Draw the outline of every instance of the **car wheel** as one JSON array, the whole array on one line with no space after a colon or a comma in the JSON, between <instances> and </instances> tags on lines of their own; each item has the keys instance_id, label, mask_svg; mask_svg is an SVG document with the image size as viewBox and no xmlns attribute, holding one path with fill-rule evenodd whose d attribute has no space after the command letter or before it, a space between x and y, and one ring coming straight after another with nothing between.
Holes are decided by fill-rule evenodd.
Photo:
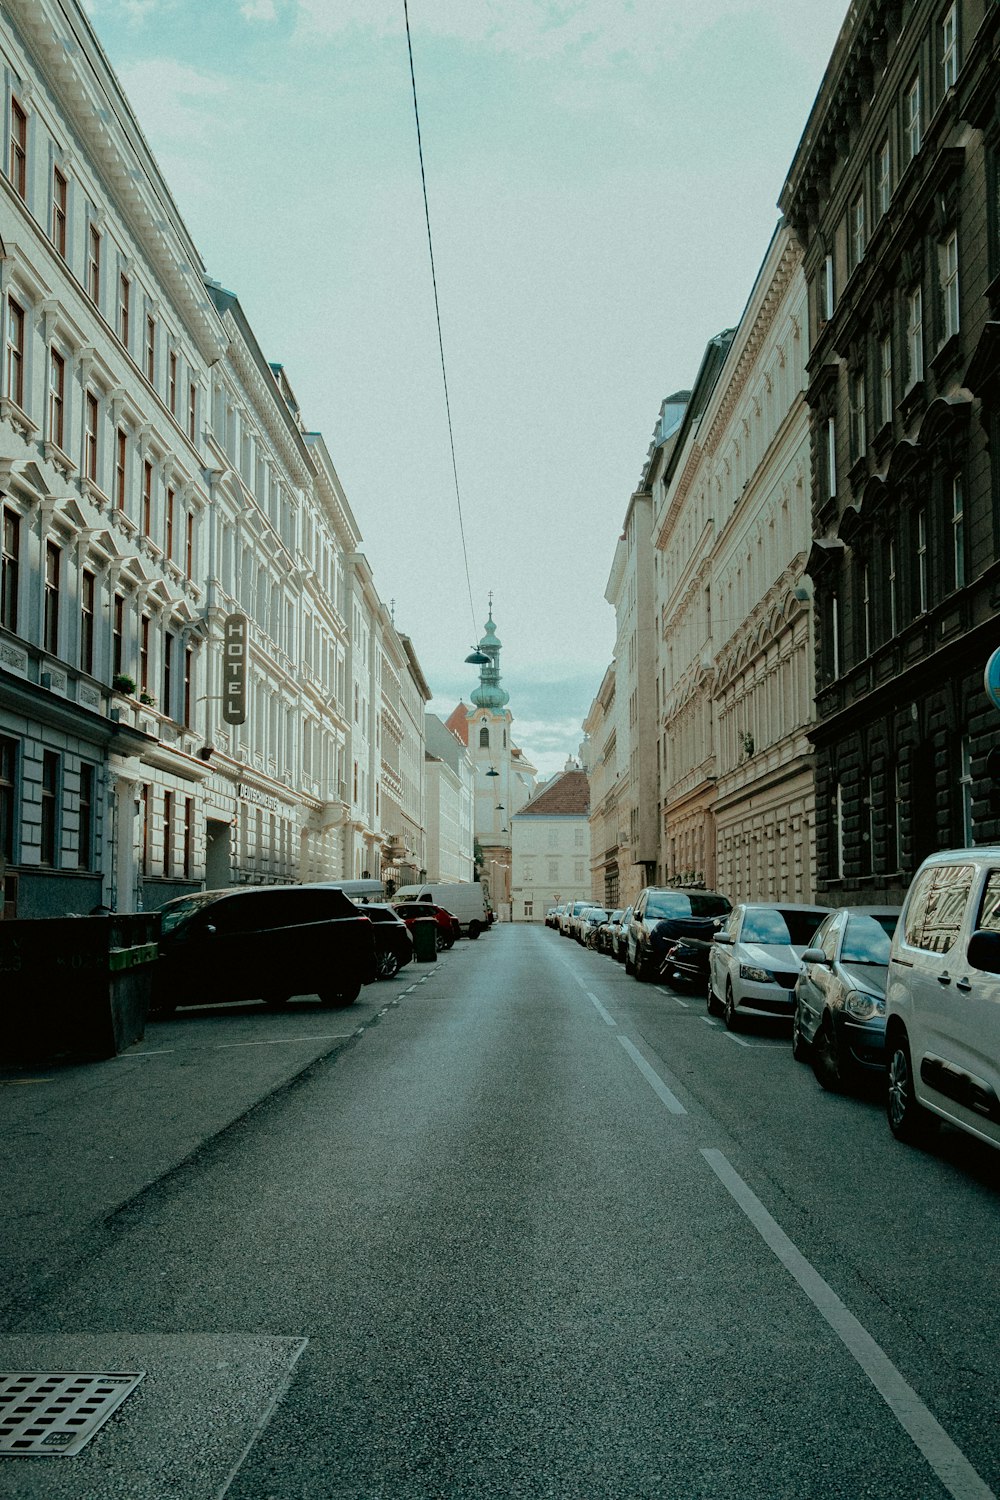
<instances>
[{"instance_id":1,"label":"car wheel","mask_svg":"<svg viewBox=\"0 0 1000 1500\"><path fill-rule=\"evenodd\" d=\"M728 1030L734 1032L740 1029L740 1020L732 986L731 980L727 979L725 1000L723 1012L724 1021Z\"/></svg>"},{"instance_id":2,"label":"car wheel","mask_svg":"<svg viewBox=\"0 0 1000 1500\"><path fill-rule=\"evenodd\" d=\"M436 934L435 941L436 947L436 951L440 952L445 950L448 945L448 940L444 932L439 930Z\"/></svg>"},{"instance_id":3,"label":"car wheel","mask_svg":"<svg viewBox=\"0 0 1000 1500\"><path fill-rule=\"evenodd\" d=\"M636 944L635 959L632 971L633 977L639 982L644 982L647 973L645 956L641 945Z\"/></svg>"},{"instance_id":4,"label":"car wheel","mask_svg":"<svg viewBox=\"0 0 1000 1500\"><path fill-rule=\"evenodd\" d=\"M831 1020L827 1015L817 1033L811 1051L811 1059L815 1077L824 1089L833 1092L842 1092L849 1087L851 1080L851 1070L838 1045Z\"/></svg>"},{"instance_id":5,"label":"car wheel","mask_svg":"<svg viewBox=\"0 0 1000 1500\"><path fill-rule=\"evenodd\" d=\"M797 1006L792 1018L791 1043L792 1058L798 1063L809 1063L810 1046L801 1030L798 1007Z\"/></svg>"},{"instance_id":6,"label":"car wheel","mask_svg":"<svg viewBox=\"0 0 1000 1500\"><path fill-rule=\"evenodd\" d=\"M935 1117L917 1102L913 1089L913 1071L910 1051L905 1034L898 1033L891 1045L888 1068L888 1086L886 1100L888 1125L897 1140L910 1144L920 1144L927 1139L936 1123Z\"/></svg>"},{"instance_id":7,"label":"car wheel","mask_svg":"<svg viewBox=\"0 0 1000 1500\"><path fill-rule=\"evenodd\" d=\"M341 988L325 990L319 994L320 1004L325 1008L346 1008L352 1005L357 999L361 989L361 981L356 981Z\"/></svg>"},{"instance_id":8,"label":"car wheel","mask_svg":"<svg viewBox=\"0 0 1000 1500\"><path fill-rule=\"evenodd\" d=\"M482 930L481 924L477 921L472 921L469 925L468 935L471 940L477 940Z\"/></svg>"},{"instance_id":9,"label":"car wheel","mask_svg":"<svg viewBox=\"0 0 1000 1500\"><path fill-rule=\"evenodd\" d=\"M392 978L398 973L400 966L399 955L391 951L386 951L379 955L377 961L377 976L379 980Z\"/></svg>"},{"instance_id":10,"label":"car wheel","mask_svg":"<svg viewBox=\"0 0 1000 1500\"><path fill-rule=\"evenodd\" d=\"M625 971L626 975L630 975L634 974L634 966L629 956L627 948L626 947L624 962Z\"/></svg>"},{"instance_id":11,"label":"car wheel","mask_svg":"<svg viewBox=\"0 0 1000 1500\"><path fill-rule=\"evenodd\" d=\"M723 1010L723 1007L715 993L712 980L709 979L706 997L706 1002L708 1014L714 1016L721 1014Z\"/></svg>"}]
</instances>

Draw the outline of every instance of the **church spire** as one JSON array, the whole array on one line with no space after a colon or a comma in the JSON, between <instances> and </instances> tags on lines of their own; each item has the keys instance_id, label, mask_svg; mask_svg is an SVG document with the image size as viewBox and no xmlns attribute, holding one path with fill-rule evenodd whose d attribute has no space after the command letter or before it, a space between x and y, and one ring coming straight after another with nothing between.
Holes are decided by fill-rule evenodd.
<instances>
[{"instance_id":1,"label":"church spire","mask_svg":"<svg viewBox=\"0 0 1000 1500\"><path fill-rule=\"evenodd\" d=\"M490 609L484 635L479 643L479 650L489 658L489 664L480 666L480 684L470 695L475 706L497 712L502 710L509 701L509 695L500 685L499 659L501 644L496 634L496 627L492 615L492 591L489 596Z\"/></svg>"}]
</instances>

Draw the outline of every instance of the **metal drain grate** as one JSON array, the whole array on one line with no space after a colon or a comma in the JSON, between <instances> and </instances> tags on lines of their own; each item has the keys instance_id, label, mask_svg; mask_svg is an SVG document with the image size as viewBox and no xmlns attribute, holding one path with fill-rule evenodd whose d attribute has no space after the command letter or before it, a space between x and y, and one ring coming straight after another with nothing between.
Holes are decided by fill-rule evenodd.
<instances>
[{"instance_id":1,"label":"metal drain grate","mask_svg":"<svg viewBox=\"0 0 1000 1500\"><path fill-rule=\"evenodd\" d=\"M23 1373L0 1373L0 1456L73 1456L80 1451L115 1410L138 1385L146 1372L100 1374L69 1372Z\"/></svg>"}]
</instances>

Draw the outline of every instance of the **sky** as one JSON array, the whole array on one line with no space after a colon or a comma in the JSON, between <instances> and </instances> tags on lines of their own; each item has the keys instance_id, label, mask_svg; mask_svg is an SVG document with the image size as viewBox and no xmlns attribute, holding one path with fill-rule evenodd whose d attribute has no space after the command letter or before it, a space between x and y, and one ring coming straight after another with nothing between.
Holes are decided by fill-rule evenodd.
<instances>
[{"instance_id":1,"label":"sky","mask_svg":"<svg viewBox=\"0 0 1000 1500\"><path fill-rule=\"evenodd\" d=\"M381 598L394 601L396 627L410 635L442 718L476 685L477 671L463 660L483 632L491 590L516 741L545 776L579 751L583 720L614 652L614 614L603 597L627 503L640 477L662 398L692 384L708 339L738 322L778 219L776 203L847 9L847 0L408 0L458 482L452 470L406 43L404 0L86 0L87 10L211 276L238 295L267 357L284 365L309 429L323 431L360 528ZM465 581L460 506L471 580Z\"/></svg>"}]
</instances>

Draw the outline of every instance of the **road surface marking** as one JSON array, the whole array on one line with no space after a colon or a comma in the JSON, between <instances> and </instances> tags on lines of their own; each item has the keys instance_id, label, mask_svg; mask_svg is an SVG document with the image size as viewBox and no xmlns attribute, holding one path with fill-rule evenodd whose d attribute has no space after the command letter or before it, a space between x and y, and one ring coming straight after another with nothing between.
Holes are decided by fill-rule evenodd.
<instances>
[{"instance_id":1,"label":"road surface marking","mask_svg":"<svg viewBox=\"0 0 1000 1500\"><path fill-rule=\"evenodd\" d=\"M628 1038L619 1035L618 1039L662 1102L673 1114L687 1115L686 1109L670 1090L645 1058Z\"/></svg>"},{"instance_id":2,"label":"road surface marking","mask_svg":"<svg viewBox=\"0 0 1000 1500\"><path fill-rule=\"evenodd\" d=\"M616 1027L617 1023L607 1010L593 993L589 991L585 991L588 997L594 1005L606 1024L610 1027Z\"/></svg>"},{"instance_id":3,"label":"road surface marking","mask_svg":"<svg viewBox=\"0 0 1000 1500\"><path fill-rule=\"evenodd\" d=\"M299 1037L268 1039L226 1044L213 1044L212 1050L229 1050L248 1047L254 1047L337 1039L344 1039L356 1033L348 1032L331 1034L310 1035ZM152 1054L132 1054L136 1055L154 1055Z\"/></svg>"},{"instance_id":4,"label":"road surface marking","mask_svg":"<svg viewBox=\"0 0 1000 1500\"><path fill-rule=\"evenodd\" d=\"M28 1079L18 1079L0 1080L0 1085L7 1086L23 1086L54 1081L54 1078L32 1078Z\"/></svg>"},{"instance_id":5,"label":"road surface marking","mask_svg":"<svg viewBox=\"0 0 1000 1500\"><path fill-rule=\"evenodd\" d=\"M727 1039L735 1044L747 1048L755 1045L742 1038L735 1035L731 1033L727 1033Z\"/></svg>"},{"instance_id":6,"label":"road surface marking","mask_svg":"<svg viewBox=\"0 0 1000 1500\"><path fill-rule=\"evenodd\" d=\"M791 1274L868 1377L954 1500L997 1500L991 1491L877 1343L792 1242L720 1150L701 1147L701 1154L751 1223L787 1271Z\"/></svg>"},{"instance_id":7,"label":"road surface marking","mask_svg":"<svg viewBox=\"0 0 1000 1500\"><path fill-rule=\"evenodd\" d=\"M721 1024L718 1020L706 1016L700 1018L705 1025L716 1028Z\"/></svg>"},{"instance_id":8,"label":"road surface marking","mask_svg":"<svg viewBox=\"0 0 1000 1500\"><path fill-rule=\"evenodd\" d=\"M675 994L661 987L657 987L657 992L673 1000L676 1004L685 1009L689 1008L690 1002L685 1001Z\"/></svg>"}]
</instances>

